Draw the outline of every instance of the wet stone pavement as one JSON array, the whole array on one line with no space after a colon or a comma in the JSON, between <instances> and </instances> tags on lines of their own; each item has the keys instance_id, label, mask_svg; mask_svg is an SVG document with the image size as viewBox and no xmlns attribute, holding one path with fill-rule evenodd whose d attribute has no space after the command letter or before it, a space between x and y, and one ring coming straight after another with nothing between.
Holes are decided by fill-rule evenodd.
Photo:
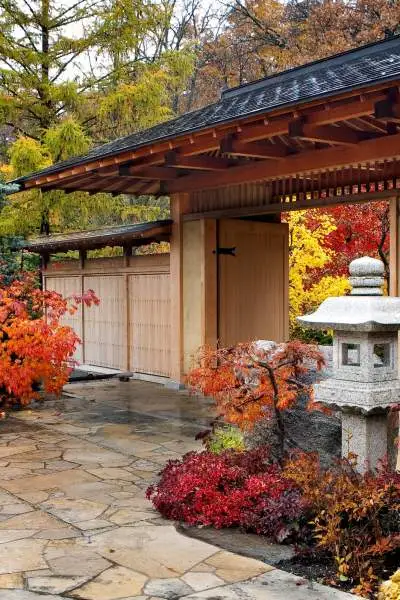
<instances>
[{"instance_id":1,"label":"wet stone pavement","mask_svg":"<svg viewBox=\"0 0 400 600\"><path fill-rule=\"evenodd\" d=\"M209 544L180 534L171 523L159 517L145 497L145 491L166 461L198 447L193 436L209 421L210 407L206 401L153 384L140 381L121 382L113 380L69 385L62 399L19 412L0 424L0 600L58 600L65 598L88 600L172 600L180 598L222 600L344 600L353 596L305 581L256 560L231 553Z\"/></svg>"}]
</instances>

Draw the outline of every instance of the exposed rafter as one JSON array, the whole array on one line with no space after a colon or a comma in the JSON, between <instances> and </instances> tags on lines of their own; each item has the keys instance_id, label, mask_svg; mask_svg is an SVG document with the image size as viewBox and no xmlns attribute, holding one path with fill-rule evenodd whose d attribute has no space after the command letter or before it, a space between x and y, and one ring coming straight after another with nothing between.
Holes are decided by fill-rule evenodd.
<instances>
[{"instance_id":1,"label":"exposed rafter","mask_svg":"<svg viewBox=\"0 0 400 600\"><path fill-rule=\"evenodd\" d=\"M364 141L355 146L306 151L286 158L280 161L273 161L265 160L235 167L225 170L217 175L188 175L168 184L167 188L170 193L187 192L199 189L208 189L230 185L255 181L278 179L299 174L314 172L349 165L356 165L371 161L393 158L400 156L400 134L397 134Z\"/></svg>"},{"instance_id":2,"label":"exposed rafter","mask_svg":"<svg viewBox=\"0 0 400 600\"><path fill-rule=\"evenodd\" d=\"M217 158L210 156L182 156L178 153L174 152L168 152L165 157L165 164L169 167L174 167L177 169L190 169L195 170L218 171L227 169L232 162L223 158Z\"/></svg>"},{"instance_id":3,"label":"exposed rafter","mask_svg":"<svg viewBox=\"0 0 400 600\"><path fill-rule=\"evenodd\" d=\"M281 159L288 155L288 147L281 143L274 143L276 144L261 142L244 142L238 141L236 137L231 135L223 139L220 145L220 149L223 154L229 154L235 156L242 156L250 158L260 158Z\"/></svg>"},{"instance_id":4,"label":"exposed rafter","mask_svg":"<svg viewBox=\"0 0 400 600\"><path fill-rule=\"evenodd\" d=\"M119 167L119 175L122 177L129 177L137 179L156 180L172 180L177 178L179 173L177 169L154 166L147 167L145 166L141 166L141 169L127 165L123 165Z\"/></svg>"},{"instance_id":5,"label":"exposed rafter","mask_svg":"<svg viewBox=\"0 0 400 600\"><path fill-rule=\"evenodd\" d=\"M323 125L309 125L305 119L297 119L289 122L289 136L309 141L350 146L357 144L364 139L368 138L368 135L363 132L357 131L345 126Z\"/></svg>"}]
</instances>

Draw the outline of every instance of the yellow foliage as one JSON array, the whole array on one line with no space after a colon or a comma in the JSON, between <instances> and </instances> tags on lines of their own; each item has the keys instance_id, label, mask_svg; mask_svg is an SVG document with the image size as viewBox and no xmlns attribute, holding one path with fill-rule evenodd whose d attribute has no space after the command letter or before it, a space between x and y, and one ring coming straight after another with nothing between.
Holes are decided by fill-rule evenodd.
<instances>
[{"instance_id":1,"label":"yellow foliage","mask_svg":"<svg viewBox=\"0 0 400 600\"><path fill-rule=\"evenodd\" d=\"M15 177L21 176L43 169L51 164L51 160L45 148L37 141L31 138L23 136L20 136L13 144L10 150L10 163Z\"/></svg>"},{"instance_id":2,"label":"yellow foliage","mask_svg":"<svg viewBox=\"0 0 400 600\"><path fill-rule=\"evenodd\" d=\"M391 577L388 581L386 581L381 585L380 590L378 594L378 600L400 600L400 569L398 569Z\"/></svg>"},{"instance_id":3,"label":"yellow foliage","mask_svg":"<svg viewBox=\"0 0 400 600\"><path fill-rule=\"evenodd\" d=\"M326 275L317 281L313 281L311 274L313 269L321 269L329 263L334 256L333 251L324 248L322 243L325 237L335 229L334 223L330 216L321 214L317 211L296 211L286 214L285 219L289 226L289 278L290 326L292 331L298 328L296 317L311 312L326 298L345 294L350 288L346 278L344 277Z\"/></svg>"}]
</instances>

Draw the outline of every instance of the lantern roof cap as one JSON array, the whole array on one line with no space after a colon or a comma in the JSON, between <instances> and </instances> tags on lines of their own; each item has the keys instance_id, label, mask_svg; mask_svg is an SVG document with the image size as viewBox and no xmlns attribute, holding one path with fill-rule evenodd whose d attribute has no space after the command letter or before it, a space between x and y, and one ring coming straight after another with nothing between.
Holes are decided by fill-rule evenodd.
<instances>
[{"instance_id":1,"label":"lantern roof cap","mask_svg":"<svg viewBox=\"0 0 400 600\"><path fill-rule=\"evenodd\" d=\"M350 277L349 281L353 289L349 296L333 297L326 299L314 313L298 318L299 323L307 328L318 329L327 329L357 331L376 331L389 330L394 331L400 329L400 298L383 296L382 288L384 281L384 266L382 261L369 257L362 257L351 262L349 266Z\"/></svg>"}]
</instances>

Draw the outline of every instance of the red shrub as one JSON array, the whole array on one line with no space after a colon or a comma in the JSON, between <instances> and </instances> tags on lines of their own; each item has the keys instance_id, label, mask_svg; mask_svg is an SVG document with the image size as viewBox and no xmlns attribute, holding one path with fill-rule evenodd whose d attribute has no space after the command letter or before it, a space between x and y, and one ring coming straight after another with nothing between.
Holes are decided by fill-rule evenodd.
<instances>
[{"instance_id":1,"label":"red shrub","mask_svg":"<svg viewBox=\"0 0 400 600\"><path fill-rule=\"evenodd\" d=\"M300 495L293 484L283 476L279 467L268 462L268 451L264 447L246 452L238 452L230 451L217 455L207 452L186 454L181 461L177 460L169 461L161 473L161 478L158 484L148 489L147 496L164 517L185 522L190 525L211 525L217 528L236 526L282 541L294 534L297 529L297 521L302 511Z\"/></svg>"}]
</instances>

